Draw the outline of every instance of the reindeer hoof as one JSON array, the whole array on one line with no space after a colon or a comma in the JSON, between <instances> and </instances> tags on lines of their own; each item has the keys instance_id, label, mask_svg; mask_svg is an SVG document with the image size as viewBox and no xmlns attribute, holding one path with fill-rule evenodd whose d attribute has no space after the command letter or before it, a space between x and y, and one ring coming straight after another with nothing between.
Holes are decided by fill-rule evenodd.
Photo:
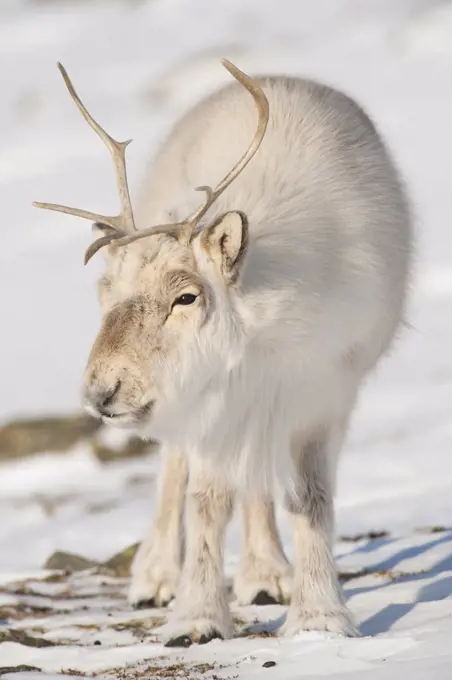
<instances>
[{"instance_id":1,"label":"reindeer hoof","mask_svg":"<svg viewBox=\"0 0 452 680\"><path fill-rule=\"evenodd\" d=\"M164 608L168 606L172 598L163 601L158 605L153 597L148 599L143 599L133 604L133 608L137 610L143 609L147 609Z\"/></svg>"},{"instance_id":2,"label":"reindeer hoof","mask_svg":"<svg viewBox=\"0 0 452 680\"><path fill-rule=\"evenodd\" d=\"M222 636L218 631L214 630L207 634L208 635L202 634L199 640L199 644L202 645L206 644L215 639L219 639L223 640Z\"/></svg>"},{"instance_id":3,"label":"reindeer hoof","mask_svg":"<svg viewBox=\"0 0 452 680\"><path fill-rule=\"evenodd\" d=\"M167 641L164 646L167 647L181 647L188 648L194 643L188 635L182 635L175 638L173 638Z\"/></svg>"},{"instance_id":4,"label":"reindeer hoof","mask_svg":"<svg viewBox=\"0 0 452 680\"><path fill-rule=\"evenodd\" d=\"M206 634L202 634L197 640L192 638L188 635L182 635L171 639L166 642L164 646L167 647L181 647L186 648L197 642L198 644L202 645L206 644L215 639L219 639L223 640L223 636L216 630L213 630Z\"/></svg>"}]
</instances>

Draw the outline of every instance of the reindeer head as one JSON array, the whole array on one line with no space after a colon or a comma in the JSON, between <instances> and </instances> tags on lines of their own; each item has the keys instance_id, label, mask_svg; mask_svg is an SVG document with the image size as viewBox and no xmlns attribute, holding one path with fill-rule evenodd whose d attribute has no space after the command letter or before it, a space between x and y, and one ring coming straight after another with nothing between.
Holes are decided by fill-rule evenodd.
<instances>
[{"instance_id":1,"label":"reindeer head","mask_svg":"<svg viewBox=\"0 0 452 680\"><path fill-rule=\"evenodd\" d=\"M102 234L85 252L85 265L100 248L106 248L106 270L98 285L103 316L101 328L92 348L85 374L83 391L86 408L107 422L122 425L146 424L151 421L159 421L171 427L171 418L213 379L227 371L241 356L243 340L239 316L234 313L236 282L247 251L248 229L246 216L239 211L223 214L214 222L198 229L200 221L217 199L252 159L264 138L269 116L268 101L258 84L228 61L223 60L224 67L253 95L259 114L256 134L248 150L214 190L206 185L195 189L206 193L205 202L184 221L136 230L126 176L125 150L130 141L118 142L109 136L90 115L78 96L63 66L58 65L70 93L86 120L108 147L114 163L121 204L121 215L110 217L55 204L35 203L35 206L78 216L91 220Z\"/></svg>"}]
</instances>

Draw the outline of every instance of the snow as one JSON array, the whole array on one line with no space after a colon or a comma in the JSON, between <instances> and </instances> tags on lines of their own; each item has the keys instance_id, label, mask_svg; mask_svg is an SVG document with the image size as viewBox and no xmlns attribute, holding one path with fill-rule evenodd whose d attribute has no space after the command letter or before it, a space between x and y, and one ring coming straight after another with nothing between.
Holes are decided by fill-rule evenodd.
<instances>
[{"instance_id":1,"label":"snow","mask_svg":"<svg viewBox=\"0 0 452 680\"><path fill-rule=\"evenodd\" d=\"M276 661L269 678L308 678L325 675L340 679L350 677L380 679L397 677L408 674L413 678L450 678L450 635L452 631L452 605L449 596L452 580L451 531L399 539L384 538L370 542L338 543L338 566L342 573L369 573L347 581L346 589L347 600L361 623L362 638L346 640L318 633L303 633L292 639L273 637L240 637L228 642L215 641L203 647L193 647L187 650L167 650L158 641L158 627L165 614L165 610L131 611L125 601L125 580L106 579L92 574L75 575L68 580L73 597L65 596L61 588L43 589L38 580L28 580L30 594L16 596L19 601L47 606L56 611L43 617L25 619L15 624L17 629L38 630L41 636L59 646L34 649L12 642L3 643L0 649L1 664L9 666L24 664L35 666L50 674L69 668L86 673L111 673L113 669L126 665L131 678L138 668L181 663L187 668L203 663L225 666L214 670L218 678L262 677L262 663ZM238 629L275 631L275 621L281 620L285 610L280 606L239 608L232 604L233 614L239 617ZM227 575L232 574L231 563L227 561ZM189 677L212 677L194 674Z\"/></svg>"},{"instance_id":2,"label":"snow","mask_svg":"<svg viewBox=\"0 0 452 680\"><path fill-rule=\"evenodd\" d=\"M104 600L103 588L94 578L88 612L78 610L77 599L66 603L66 612L20 625L45 627L45 634L66 644L36 650L10 641L0 644L0 666L27 664L43 668L42 680L61 678L61 668L114 675L116 666L148 664L164 665L182 657L192 677L288 678L328 676L361 680L399 677L449 679L452 665L452 533L418 532L421 527L452 524L451 408L452 400L452 261L449 199L452 173L452 2L445 0L316 0L221 0L73 1L2 0L0 7L0 199L3 227L0 255L1 351L0 422L18 415L65 412L79 408L79 381L99 318L94 286L101 258L82 268L83 251L91 238L88 225L76 219L38 211L31 207L32 200L66 203L107 212L115 209L116 194L108 154L84 123L69 98L54 63L61 59L90 109L115 137L136 139L128 153L131 183L136 187L150 155L171 124L188 106L229 78L218 63L221 56L228 57L246 71L286 72L320 79L354 95L372 115L392 149L410 188L417 215L417 260L406 327L392 353L364 389L341 462L337 501L338 536L384 528L392 533L388 538L352 543L337 541L336 552L340 571L370 571L347 582L345 589L364 636L357 640L339 640L312 633L289 639L250 637L169 653L158 642L137 643L128 633L111 630L111 620L138 618L124 603L125 584L117 584L121 599ZM0 583L8 592L0 593L0 606L10 598L16 581L34 583L48 575L39 569L56 548L103 560L142 537L152 517L158 461L155 456L103 465L82 445L63 456L47 454L0 466ZM230 576L239 558L238 526L231 524L225 565ZM235 613L246 620L282 617L282 608L245 608ZM99 624L100 647L78 626L84 617ZM202 674L198 666L202 661L226 666ZM282 535L290 555L290 533L281 516ZM39 674L15 673L16 680L34 680ZM267 659L278 662L274 668L261 668Z\"/></svg>"}]
</instances>

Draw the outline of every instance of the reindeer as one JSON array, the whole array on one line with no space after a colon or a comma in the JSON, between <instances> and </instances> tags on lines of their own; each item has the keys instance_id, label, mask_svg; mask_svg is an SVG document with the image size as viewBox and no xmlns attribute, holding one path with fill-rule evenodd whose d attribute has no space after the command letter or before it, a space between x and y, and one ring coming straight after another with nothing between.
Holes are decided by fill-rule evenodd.
<instances>
[{"instance_id":1,"label":"reindeer","mask_svg":"<svg viewBox=\"0 0 452 680\"><path fill-rule=\"evenodd\" d=\"M87 250L85 263L102 247L107 265L99 285L103 322L90 354L84 378L84 402L90 412L108 422L163 441L165 460L155 527L136 553L129 600L160 605L177 595L162 636L167 645L183 646L231 636L233 631L222 570L224 536L236 497L243 505L246 547L235 589L241 603L267 596L291 601L281 633L290 636L304 630L329 631L350 636L358 634L337 579L332 551L334 494L337 462L361 385L392 344L403 320L410 263L412 232L410 210L403 183L389 153L369 117L347 95L317 82L282 76L251 78L225 59L223 64L238 82L216 92L191 109L175 127L157 154L134 217L128 190L125 159L126 142L116 142L92 118L77 95L65 70L59 65L67 87L86 120L108 146L114 162L121 203L121 215L110 217L54 204L35 205L89 219L102 234ZM272 498L279 489L293 528L294 582L276 530ZM183 509L185 513L185 556L181 567ZM205 201L199 206L192 188L205 192Z\"/></svg>"}]
</instances>

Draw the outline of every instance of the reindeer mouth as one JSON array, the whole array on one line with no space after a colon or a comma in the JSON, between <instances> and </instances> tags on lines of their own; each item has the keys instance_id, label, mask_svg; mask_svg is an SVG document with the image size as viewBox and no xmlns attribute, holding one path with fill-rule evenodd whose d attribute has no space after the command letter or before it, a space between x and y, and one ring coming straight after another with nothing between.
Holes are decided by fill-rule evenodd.
<instances>
[{"instance_id":1,"label":"reindeer mouth","mask_svg":"<svg viewBox=\"0 0 452 680\"><path fill-rule=\"evenodd\" d=\"M116 413L102 413L101 418L104 423L120 426L132 426L142 421L151 414L154 406L154 400L151 400L139 408L133 410Z\"/></svg>"}]
</instances>

